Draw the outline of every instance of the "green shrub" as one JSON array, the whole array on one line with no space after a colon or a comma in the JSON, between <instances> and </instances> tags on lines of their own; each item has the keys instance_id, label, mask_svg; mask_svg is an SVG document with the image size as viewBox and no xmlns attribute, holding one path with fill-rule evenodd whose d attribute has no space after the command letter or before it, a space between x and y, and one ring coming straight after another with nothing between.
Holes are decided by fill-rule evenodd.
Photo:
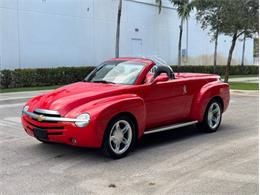
<instances>
[{"instance_id":1,"label":"green shrub","mask_svg":"<svg viewBox=\"0 0 260 195\"><path fill-rule=\"evenodd\" d=\"M230 75L257 75L259 72L259 67L257 66L253 66L245 66L244 67L240 66L231 66L230 69ZM187 65L183 66L179 66L178 68L178 72L192 72L205 73L209 73L213 74L213 66L210 65L206 66L196 66ZM225 73L226 66L222 65L218 65L216 69L216 74L222 75L226 74ZM175 73L177 70L177 66L172 66L172 67Z\"/></svg>"},{"instance_id":2,"label":"green shrub","mask_svg":"<svg viewBox=\"0 0 260 195\"><path fill-rule=\"evenodd\" d=\"M1 81L1 88L9 88L30 87L36 87L56 85L62 85L79 81L83 80L95 67L87 66L89 67L67 67L49 68L27 69L4 70L0 71ZM243 66L245 67L237 66L231 66L230 71L230 75L247 75L252 74L257 75L259 70L258 71L258 66ZM178 67L178 72L188 72L209 73L213 73L213 66L209 65L210 66L194 66L186 65ZM217 74L224 75L225 71L225 66L217 66ZM172 66L173 70L176 72L178 66Z\"/></svg>"},{"instance_id":3,"label":"green shrub","mask_svg":"<svg viewBox=\"0 0 260 195\"><path fill-rule=\"evenodd\" d=\"M1 88L10 88L29 87L58 85L62 85L79 81L83 80L94 68L95 67L60 67L58 68L50 68L28 69L23 69L7 70L3 70L0 72L1 78Z\"/></svg>"},{"instance_id":4,"label":"green shrub","mask_svg":"<svg viewBox=\"0 0 260 195\"><path fill-rule=\"evenodd\" d=\"M12 75L12 71L10 70L2 70L0 73L0 87L3 88L9 88L9 86L10 86L12 82L12 77L13 79Z\"/></svg>"}]
</instances>

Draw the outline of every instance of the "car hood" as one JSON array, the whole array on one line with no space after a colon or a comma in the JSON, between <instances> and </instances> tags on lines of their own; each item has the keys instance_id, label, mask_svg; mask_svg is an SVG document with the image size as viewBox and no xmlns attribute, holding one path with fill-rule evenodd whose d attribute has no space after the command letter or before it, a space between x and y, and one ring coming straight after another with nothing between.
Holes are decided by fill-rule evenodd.
<instances>
[{"instance_id":1,"label":"car hood","mask_svg":"<svg viewBox=\"0 0 260 195\"><path fill-rule=\"evenodd\" d=\"M122 94L124 90L130 86L118 84L88 83L90 82L77 82L57 89L48 93L38 96L34 98L29 102L30 106L33 110L37 108L53 110L56 110L60 112L62 116L66 115L69 111L79 106L94 100L107 97L114 95Z\"/></svg>"}]
</instances>

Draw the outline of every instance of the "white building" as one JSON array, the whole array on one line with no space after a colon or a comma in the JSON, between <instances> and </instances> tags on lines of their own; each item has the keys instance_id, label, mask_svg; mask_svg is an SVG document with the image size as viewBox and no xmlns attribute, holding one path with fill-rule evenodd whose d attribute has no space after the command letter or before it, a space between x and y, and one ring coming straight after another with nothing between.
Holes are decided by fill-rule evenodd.
<instances>
[{"instance_id":1,"label":"white building","mask_svg":"<svg viewBox=\"0 0 260 195\"><path fill-rule=\"evenodd\" d=\"M13 68L72 66L96 65L105 60L114 57L115 44L116 24L118 0L0 0L0 69ZM177 49L179 30L179 19L176 10L165 0L165 6L159 16L158 11L158 7L155 6L155 0L124 0L121 25L120 56L149 56L156 55L161 57L171 64L177 64ZM202 30L197 22L193 14L184 29L182 48L188 52L188 60L185 64L212 64L213 60L214 44L207 32ZM229 37L221 36L219 39L219 57L218 64L225 64L231 42ZM246 42L245 64L253 64L253 40L249 38ZM233 56L233 64L240 64L242 53L242 41L238 41Z\"/></svg>"}]
</instances>

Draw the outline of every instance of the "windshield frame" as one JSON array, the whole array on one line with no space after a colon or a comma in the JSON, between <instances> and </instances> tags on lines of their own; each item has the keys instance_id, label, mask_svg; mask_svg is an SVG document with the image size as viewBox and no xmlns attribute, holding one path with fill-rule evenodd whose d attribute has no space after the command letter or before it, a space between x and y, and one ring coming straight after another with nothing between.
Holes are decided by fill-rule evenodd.
<instances>
[{"instance_id":1,"label":"windshield frame","mask_svg":"<svg viewBox=\"0 0 260 195\"><path fill-rule=\"evenodd\" d=\"M130 85L136 85L136 82L144 70L146 66L147 65L143 62L128 60L109 60L104 62L98 66L84 78L84 82L96 83L94 82L96 81L91 81L98 71L104 67L104 66L108 65L119 64L125 62L138 63L136 64L144 66L142 68L136 77L133 83L129 84L125 83L120 83L106 82L108 83L104 82L100 82L100 83L107 84L113 84Z\"/></svg>"}]
</instances>

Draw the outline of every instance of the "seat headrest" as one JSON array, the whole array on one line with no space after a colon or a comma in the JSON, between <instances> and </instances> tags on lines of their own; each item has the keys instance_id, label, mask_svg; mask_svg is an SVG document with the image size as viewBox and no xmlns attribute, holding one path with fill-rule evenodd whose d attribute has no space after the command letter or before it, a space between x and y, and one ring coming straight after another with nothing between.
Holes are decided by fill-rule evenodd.
<instances>
[{"instance_id":1,"label":"seat headrest","mask_svg":"<svg viewBox=\"0 0 260 195\"><path fill-rule=\"evenodd\" d=\"M159 67L158 65L156 71L155 69L154 78L156 78L158 76L162 73L166 73L169 78L170 79L174 79L175 77L174 78L174 73L171 67L169 66L160 65Z\"/></svg>"}]
</instances>

